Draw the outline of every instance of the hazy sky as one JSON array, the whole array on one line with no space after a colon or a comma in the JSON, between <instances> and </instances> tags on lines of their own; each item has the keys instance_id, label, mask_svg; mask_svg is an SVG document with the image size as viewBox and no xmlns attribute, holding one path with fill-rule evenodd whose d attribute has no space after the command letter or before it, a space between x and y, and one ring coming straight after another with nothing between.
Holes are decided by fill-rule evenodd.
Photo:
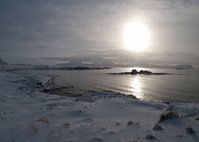
<instances>
[{"instance_id":1,"label":"hazy sky","mask_svg":"<svg viewBox=\"0 0 199 142\"><path fill-rule=\"evenodd\" d=\"M183 63L198 64L199 58L199 0L0 0L0 56L4 59L12 63L26 63L37 58L45 62L50 60L65 61L76 58L83 60L85 57L87 62L90 60L108 60L116 63L125 62L135 62L139 63L143 62L154 63ZM150 43L148 48L144 52L136 53L127 49L122 42L122 33L125 25L135 19L139 19L146 24L151 33Z\"/></svg>"}]
</instances>

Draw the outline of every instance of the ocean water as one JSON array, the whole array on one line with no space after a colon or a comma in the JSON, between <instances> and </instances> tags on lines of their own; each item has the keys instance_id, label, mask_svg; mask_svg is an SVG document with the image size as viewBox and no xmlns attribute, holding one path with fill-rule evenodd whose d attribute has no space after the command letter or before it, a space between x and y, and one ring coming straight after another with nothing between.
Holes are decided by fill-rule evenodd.
<instances>
[{"instance_id":1,"label":"ocean water","mask_svg":"<svg viewBox=\"0 0 199 142\"><path fill-rule=\"evenodd\" d=\"M168 69L146 68L153 72L161 72L172 73L172 75L111 75L108 73L130 72L133 68L113 68L109 70L101 70L69 71L65 70L47 71L24 71L30 73L43 74L58 75L56 83L61 86L74 86L76 93L91 91L110 91L122 93L128 95L133 95L142 100L162 101L179 102L199 102L199 70L196 69L192 70L182 70ZM135 68L139 70L144 68Z\"/></svg>"}]
</instances>

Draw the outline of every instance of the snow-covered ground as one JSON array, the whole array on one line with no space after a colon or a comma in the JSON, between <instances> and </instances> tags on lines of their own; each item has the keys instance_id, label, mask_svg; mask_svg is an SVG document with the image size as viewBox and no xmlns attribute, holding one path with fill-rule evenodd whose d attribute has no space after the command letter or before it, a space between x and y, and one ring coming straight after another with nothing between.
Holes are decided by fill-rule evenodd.
<instances>
[{"instance_id":1,"label":"snow-covered ground","mask_svg":"<svg viewBox=\"0 0 199 142\"><path fill-rule=\"evenodd\" d=\"M51 89L52 85L49 83L53 77L49 76L18 74L20 73L8 72L0 72L0 142L97 142L101 141L112 142L145 142L149 141L172 142L199 142L199 104L189 103L173 103L147 102L142 101L116 93L110 92L91 92L84 96L74 97L48 94L41 91Z\"/></svg>"}]
</instances>

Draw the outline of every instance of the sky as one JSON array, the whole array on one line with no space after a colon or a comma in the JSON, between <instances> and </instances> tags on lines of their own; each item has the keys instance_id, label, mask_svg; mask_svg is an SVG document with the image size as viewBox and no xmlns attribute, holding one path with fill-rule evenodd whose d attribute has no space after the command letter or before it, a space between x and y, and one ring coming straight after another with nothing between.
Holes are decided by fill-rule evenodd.
<instances>
[{"instance_id":1,"label":"sky","mask_svg":"<svg viewBox=\"0 0 199 142\"><path fill-rule=\"evenodd\" d=\"M83 62L87 64L97 63L95 64L119 65L168 64L199 64L199 0L193 0L118 0L16 0L0 0L0 57L11 63L32 63L37 64L60 63L72 63ZM150 42L146 50L139 53L132 51L125 47L122 40L124 25L136 19L142 21L148 28L150 32Z\"/></svg>"}]
</instances>

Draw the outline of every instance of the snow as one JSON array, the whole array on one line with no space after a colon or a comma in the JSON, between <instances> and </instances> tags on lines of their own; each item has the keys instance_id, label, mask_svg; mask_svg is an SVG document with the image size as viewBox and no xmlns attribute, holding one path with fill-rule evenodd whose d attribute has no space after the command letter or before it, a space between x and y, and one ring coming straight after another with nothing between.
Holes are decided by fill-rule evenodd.
<instances>
[{"instance_id":1,"label":"snow","mask_svg":"<svg viewBox=\"0 0 199 142\"><path fill-rule=\"evenodd\" d=\"M72 142L97 142L101 141L112 142L146 142L150 141L173 142L197 142L199 139L199 104L193 103L173 103L151 102L140 101L135 98L112 92L91 92L84 96L79 96L73 97L49 94L42 92L43 89L48 88L49 82L54 76L23 74L12 72L5 72L0 72L0 142ZM174 118L159 122L161 114L173 111L179 115L179 118ZM190 127L194 130L195 134L190 134L186 132L186 128ZM154 130L153 127L157 125L163 129L161 130Z\"/></svg>"},{"instance_id":2,"label":"snow","mask_svg":"<svg viewBox=\"0 0 199 142\"><path fill-rule=\"evenodd\" d=\"M0 65L6 65L7 63L1 59L1 56L0 58Z\"/></svg>"}]
</instances>

